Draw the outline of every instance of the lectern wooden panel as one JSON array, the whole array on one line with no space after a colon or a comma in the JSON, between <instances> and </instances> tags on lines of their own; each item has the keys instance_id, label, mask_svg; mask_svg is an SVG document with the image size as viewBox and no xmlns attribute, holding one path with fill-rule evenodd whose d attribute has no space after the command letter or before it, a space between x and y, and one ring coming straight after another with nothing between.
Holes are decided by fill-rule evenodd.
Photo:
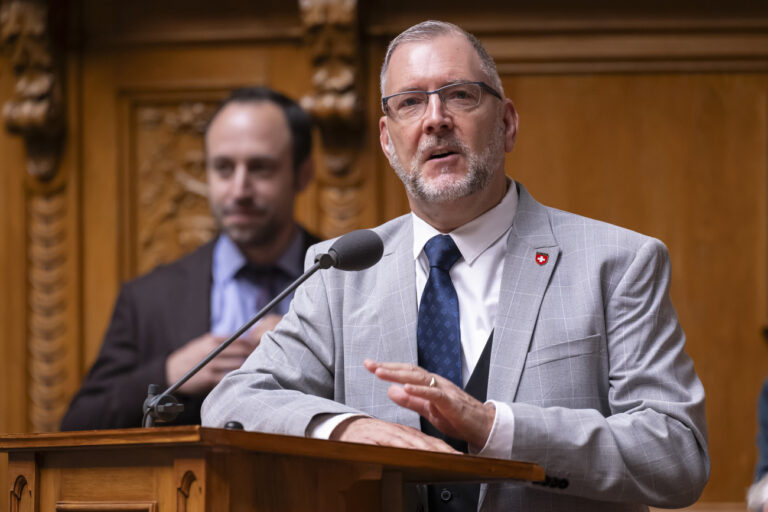
<instances>
[{"instance_id":1,"label":"lectern wooden panel","mask_svg":"<svg viewBox=\"0 0 768 512\"><path fill-rule=\"evenodd\" d=\"M535 481L544 479L544 470L532 464L459 455L453 455L240 431L219 430L195 426L45 434L33 434L0 436L0 450L9 453L8 480L10 492L10 511L102 512L229 511L303 511L402 510L407 498L407 489L415 483L512 479Z\"/></svg>"}]
</instances>

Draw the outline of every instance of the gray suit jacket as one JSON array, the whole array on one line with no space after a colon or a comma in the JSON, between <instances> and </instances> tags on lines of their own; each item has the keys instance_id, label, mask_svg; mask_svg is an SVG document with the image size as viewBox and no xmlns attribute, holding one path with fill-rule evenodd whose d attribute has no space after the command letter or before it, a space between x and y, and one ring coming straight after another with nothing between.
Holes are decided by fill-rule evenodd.
<instances>
[{"instance_id":1,"label":"gray suit jacket","mask_svg":"<svg viewBox=\"0 0 768 512\"><path fill-rule=\"evenodd\" d=\"M575 511L613 511L646 510L645 505L668 507L688 505L697 499L709 475L704 408L704 390L684 349L685 338L669 298L669 257L662 242L627 230L543 206L518 183L519 201L508 242L494 333L487 397L510 404L515 418L513 445L508 458L540 464L550 475L569 479L570 487L559 492L517 483L483 485L480 510ZM395 405L387 396L388 385L364 370L362 360L417 362L416 334L417 310L411 220L406 215L376 228L384 242L384 255L378 265L361 272L344 272L333 269L315 274L297 291L290 312L238 371L232 372L211 392L203 407L203 424L216 427L237 419L249 430L304 436L312 417L324 413L361 413L419 428L418 414ZM308 252L307 262L328 246L326 241ZM539 251L550 258L543 266L534 261Z\"/></svg>"}]
</instances>

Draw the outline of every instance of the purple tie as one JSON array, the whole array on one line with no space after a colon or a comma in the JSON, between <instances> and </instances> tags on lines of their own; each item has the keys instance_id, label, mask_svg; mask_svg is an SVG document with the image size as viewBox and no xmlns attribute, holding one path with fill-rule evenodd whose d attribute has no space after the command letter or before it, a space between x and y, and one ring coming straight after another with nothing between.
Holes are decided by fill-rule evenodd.
<instances>
[{"instance_id":1,"label":"purple tie","mask_svg":"<svg viewBox=\"0 0 768 512\"><path fill-rule=\"evenodd\" d=\"M462 384L461 365L461 347L458 300L456 292L448 271L462 255L449 235L437 235L427 242L424 249L430 264L429 276L422 295L418 313L417 340L419 365L428 371L445 377L461 388Z\"/></svg>"}]
</instances>

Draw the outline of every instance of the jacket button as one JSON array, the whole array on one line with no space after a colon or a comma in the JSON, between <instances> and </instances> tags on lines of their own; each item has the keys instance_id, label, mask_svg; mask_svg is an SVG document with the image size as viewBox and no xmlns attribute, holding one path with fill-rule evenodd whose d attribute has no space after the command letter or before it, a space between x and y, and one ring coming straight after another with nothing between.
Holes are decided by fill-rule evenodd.
<instances>
[{"instance_id":1,"label":"jacket button","mask_svg":"<svg viewBox=\"0 0 768 512\"><path fill-rule=\"evenodd\" d=\"M452 498L452 494L450 490L448 489L442 489L440 493L440 499L444 502L449 502Z\"/></svg>"}]
</instances>

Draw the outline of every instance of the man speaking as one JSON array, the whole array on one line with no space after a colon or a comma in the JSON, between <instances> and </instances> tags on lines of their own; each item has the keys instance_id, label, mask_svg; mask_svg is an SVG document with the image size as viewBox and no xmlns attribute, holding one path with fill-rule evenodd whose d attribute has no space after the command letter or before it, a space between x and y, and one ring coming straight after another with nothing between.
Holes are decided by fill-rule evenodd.
<instances>
[{"instance_id":1,"label":"man speaking","mask_svg":"<svg viewBox=\"0 0 768 512\"><path fill-rule=\"evenodd\" d=\"M237 420L250 430L440 451L468 451L477 455L533 462L571 483L566 489L554 490L510 482L429 490L429 510L626 511L647 510L646 506L681 507L696 501L709 475L703 388L684 349L685 338L669 298L670 259L662 242L627 230L537 204L522 185L505 176L505 154L514 148L518 114L504 94L495 64L477 39L453 24L430 21L409 28L390 43L381 73L383 118L379 121L381 148L405 186L412 212L376 228L385 243L381 263L363 272L330 271L316 274L297 291L291 310L238 370L226 376L203 403L203 423L214 427ZM307 262L326 246L310 249Z\"/></svg>"}]
</instances>

